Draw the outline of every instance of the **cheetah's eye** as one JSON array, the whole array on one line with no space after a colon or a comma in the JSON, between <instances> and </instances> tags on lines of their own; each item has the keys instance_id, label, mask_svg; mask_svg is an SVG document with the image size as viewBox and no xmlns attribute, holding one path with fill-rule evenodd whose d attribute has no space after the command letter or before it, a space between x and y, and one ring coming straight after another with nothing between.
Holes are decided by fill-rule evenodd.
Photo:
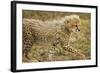
<instances>
[{"instance_id":1,"label":"cheetah's eye","mask_svg":"<svg viewBox=\"0 0 100 73\"><path fill-rule=\"evenodd\" d=\"M75 27L78 27L76 24Z\"/></svg>"}]
</instances>

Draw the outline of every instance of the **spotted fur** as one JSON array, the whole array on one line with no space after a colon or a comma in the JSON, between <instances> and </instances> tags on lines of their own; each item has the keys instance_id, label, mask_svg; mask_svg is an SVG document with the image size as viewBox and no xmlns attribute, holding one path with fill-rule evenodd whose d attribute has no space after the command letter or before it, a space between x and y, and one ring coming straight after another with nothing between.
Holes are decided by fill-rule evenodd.
<instances>
[{"instance_id":1,"label":"spotted fur","mask_svg":"<svg viewBox=\"0 0 100 73\"><path fill-rule=\"evenodd\" d=\"M49 21L44 21L33 19L25 19L24 17L23 22L23 56L24 56L29 59L28 53L29 53L31 49L33 44L36 43L39 45L42 45L55 46L58 44L60 44L62 48L63 47L67 45L68 45L68 41L71 33L72 32L74 31L71 29L76 29L77 31L78 27L79 23L80 25L80 19L78 15L69 15L71 16L66 16L60 19Z\"/></svg>"}]
</instances>

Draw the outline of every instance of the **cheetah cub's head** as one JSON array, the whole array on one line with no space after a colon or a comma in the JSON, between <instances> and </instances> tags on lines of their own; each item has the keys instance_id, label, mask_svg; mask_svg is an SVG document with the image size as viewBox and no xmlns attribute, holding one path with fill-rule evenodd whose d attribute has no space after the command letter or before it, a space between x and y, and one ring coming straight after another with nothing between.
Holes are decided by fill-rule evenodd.
<instances>
[{"instance_id":1,"label":"cheetah cub's head","mask_svg":"<svg viewBox=\"0 0 100 73\"><path fill-rule=\"evenodd\" d=\"M70 16L65 16L65 20L66 18L65 22L65 26L68 30L69 29L70 32L76 32L80 31L79 27L81 23L80 17L77 15L68 15Z\"/></svg>"}]
</instances>

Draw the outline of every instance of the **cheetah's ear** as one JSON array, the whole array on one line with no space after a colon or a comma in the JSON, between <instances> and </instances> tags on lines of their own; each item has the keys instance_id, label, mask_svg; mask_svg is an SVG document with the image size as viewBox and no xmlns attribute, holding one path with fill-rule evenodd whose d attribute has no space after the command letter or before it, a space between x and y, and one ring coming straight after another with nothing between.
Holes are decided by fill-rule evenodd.
<instances>
[{"instance_id":1,"label":"cheetah's ear","mask_svg":"<svg viewBox=\"0 0 100 73\"><path fill-rule=\"evenodd\" d=\"M68 23L71 21L67 20L67 24Z\"/></svg>"},{"instance_id":2,"label":"cheetah's ear","mask_svg":"<svg viewBox=\"0 0 100 73\"><path fill-rule=\"evenodd\" d=\"M68 23L66 24L70 23L71 20L70 16L66 16L65 19L65 23Z\"/></svg>"}]
</instances>

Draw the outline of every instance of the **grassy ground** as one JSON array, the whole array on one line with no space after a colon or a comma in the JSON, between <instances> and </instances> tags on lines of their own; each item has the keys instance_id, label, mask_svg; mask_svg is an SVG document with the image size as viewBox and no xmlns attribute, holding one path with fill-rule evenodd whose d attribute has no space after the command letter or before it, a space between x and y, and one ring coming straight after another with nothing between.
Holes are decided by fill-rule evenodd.
<instances>
[{"instance_id":1,"label":"grassy ground","mask_svg":"<svg viewBox=\"0 0 100 73\"><path fill-rule=\"evenodd\" d=\"M81 19L81 23L80 27L81 31L76 34L72 34L71 40L70 44L72 48L73 46L75 50L79 52L79 54L72 53L72 51L70 54L69 50L66 51L61 48L60 49L56 48L55 48L53 56L51 58L53 59L49 60L48 57L49 57L48 50L50 49L47 49L43 46L38 46L38 44L33 44L33 46L31 50L31 53L30 53L32 57L34 62L43 61L41 62L46 61L59 61L74 60L78 60L83 59L79 57L79 55L83 55L85 56L84 59L90 59L91 57L90 52L91 54L91 38L90 40L91 36L91 30L90 32L91 28L90 29L91 25L90 27L91 22L90 24L91 15L88 13L81 13L65 12L54 12L38 11L33 11L23 10L23 18L28 18L39 19L43 21L48 20L58 19L67 15L75 14L79 15ZM24 59L24 62L28 62L27 60L25 61Z\"/></svg>"}]
</instances>

